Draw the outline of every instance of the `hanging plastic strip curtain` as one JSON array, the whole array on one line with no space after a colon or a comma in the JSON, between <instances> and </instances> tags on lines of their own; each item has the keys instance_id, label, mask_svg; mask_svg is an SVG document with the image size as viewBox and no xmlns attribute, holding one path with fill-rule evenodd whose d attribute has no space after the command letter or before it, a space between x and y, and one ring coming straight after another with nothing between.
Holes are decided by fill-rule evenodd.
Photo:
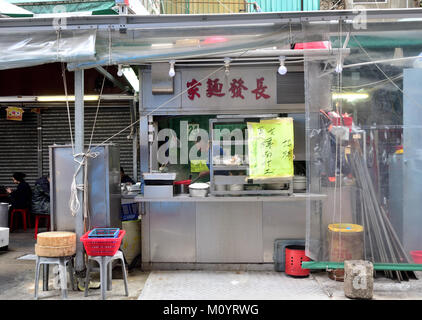
<instances>
[{"instance_id":1,"label":"hanging plastic strip curtain","mask_svg":"<svg viewBox=\"0 0 422 320\"><path fill-rule=\"evenodd\" d=\"M236 52L244 52L248 50L277 46L278 47L289 45L289 33L287 25L278 25L268 24L268 26L260 26L222 27L216 28L210 27L205 29L182 26L178 28L164 28L127 30L127 33L122 33L118 30L99 30L97 34L96 49L96 60L69 64L67 69L72 70L79 68L90 68L102 65L145 63L160 60L181 59L201 57Z\"/></svg>"},{"instance_id":2,"label":"hanging plastic strip curtain","mask_svg":"<svg viewBox=\"0 0 422 320\"><path fill-rule=\"evenodd\" d=\"M70 62L95 61L95 52L96 30L64 30L57 32L53 30L48 32L4 32L0 33L0 66L0 70L26 67L56 62Z\"/></svg>"},{"instance_id":3,"label":"hanging plastic strip curtain","mask_svg":"<svg viewBox=\"0 0 422 320\"><path fill-rule=\"evenodd\" d=\"M318 204L308 199L307 214L306 255L316 261L342 262L346 260L368 260L374 263L407 264L416 263L418 255L422 253L422 234L419 229L422 224L420 186L422 175L422 94L420 88L422 77L422 65L420 40L421 26L407 21L397 22L386 29L368 20L366 29L358 29L346 22L328 25L316 29L305 23L303 29L306 37L313 40L318 36L338 40L332 46L351 48L350 55L334 57L312 61L305 56L307 171L310 193L324 195L326 199ZM412 278L412 273L386 271L386 276L400 280ZM341 277L340 273L334 272L332 276Z\"/></svg>"}]
</instances>

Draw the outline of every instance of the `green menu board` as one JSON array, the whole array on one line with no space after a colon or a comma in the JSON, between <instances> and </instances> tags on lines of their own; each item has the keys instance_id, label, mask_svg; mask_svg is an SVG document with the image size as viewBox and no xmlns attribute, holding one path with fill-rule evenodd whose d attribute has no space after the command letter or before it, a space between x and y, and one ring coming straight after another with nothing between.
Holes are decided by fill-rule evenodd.
<instances>
[{"instance_id":1,"label":"green menu board","mask_svg":"<svg viewBox=\"0 0 422 320\"><path fill-rule=\"evenodd\" d=\"M294 139L293 118L274 118L276 119L262 120L259 122L247 122L248 130L249 172L249 178L256 179L294 177L294 172L293 159Z\"/></svg>"}]
</instances>

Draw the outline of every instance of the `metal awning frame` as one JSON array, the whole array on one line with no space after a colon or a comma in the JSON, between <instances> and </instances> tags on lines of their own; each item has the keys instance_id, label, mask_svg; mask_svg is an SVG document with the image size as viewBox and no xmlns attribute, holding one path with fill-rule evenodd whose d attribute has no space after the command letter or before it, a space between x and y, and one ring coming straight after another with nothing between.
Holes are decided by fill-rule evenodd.
<instances>
[{"instance_id":1,"label":"metal awning frame","mask_svg":"<svg viewBox=\"0 0 422 320\"><path fill-rule=\"evenodd\" d=\"M95 16L82 16L66 17L66 30L82 30L86 29L107 30L111 29L118 30L127 30L146 29L160 30L180 28L188 31L194 28L215 28L265 26L289 24L293 26L308 22L312 23L333 25L333 31L337 30L335 21L341 20L350 23L364 13L368 20L380 25L392 24L396 18L404 22L408 19L420 19L407 22L422 24L422 8L412 8L410 9L370 9L363 11L352 10L299 12L236 14L194 15L117 15ZM17 30L31 32L47 31L56 30L53 23L54 18L40 18L8 18L0 20L0 32Z\"/></svg>"}]
</instances>

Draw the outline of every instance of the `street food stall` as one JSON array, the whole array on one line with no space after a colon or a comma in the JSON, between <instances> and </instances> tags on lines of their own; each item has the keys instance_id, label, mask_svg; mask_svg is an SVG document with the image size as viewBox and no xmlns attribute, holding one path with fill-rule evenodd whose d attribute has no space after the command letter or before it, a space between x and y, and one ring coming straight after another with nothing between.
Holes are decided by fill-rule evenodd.
<instances>
[{"instance_id":1,"label":"street food stall","mask_svg":"<svg viewBox=\"0 0 422 320\"><path fill-rule=\"evenodd\" d=\"M228 268L266 270L274 268L274 240L279 239L297 239L305 241L306 229L306 198L319 203L325 196L306 192L306 186L302 183L305 178L305 136L303 64L294 57L287 58L286 65L289 71L286 75L279 75L278 70L280 63L277 57L258 66L252 61L237 66L234 60L228 68L220 68L222 63L206 66L196 66L194 62L186 66L177 66L174 78L161 74L154 76L156 66L141 68L141 78L143 98L140 102L140 115L147 115L140 126L141 160L144 182L144 194L134 198L143 205L142 218L142 265L144 269L183 268L211 268L224 270ZM167 86L169 93L154 93L154 84L161 75L160 90ZM258 128L273 133L266 142L258 138ZM185 180L190 188L183 193L173 188ZM153 110L163 100L174 100L158 110ZM265 159L265 153L269 162L261 164L259 160ZM266 176L267 171L275 171L275 174ZM267 152L274 152L274 160ZM169 66L161 69L167 73Z\"/></svg>"},{"instance_id":2,"label":"street food stall","mask_svg":"<svg viewBox=\"0 0 422 320\"><path fill-rule=\"evenodd\" d=\"M338 268L346 258L367 259L389 270L414 270L421 244L418 184L420 180L420 91L417 86L421 71L420 10L365 11L364 18L360 12L341 11L235 15L68 17L66 29L56 30L49 19L2 20L1 24L0 43L5 53L0 62L0 69L24 67L54 62L66 62L68 71L74 72L75 130L75 154L84 154L84 70L109 65L135 68L139 79L139 119L103 141L101 145L139 124L139 145L141 188L122 196L140 204L142 219L142 264L145 269L203 268L272 269L275 262L275 240L298 240L306 244L306 255L314 261L307 262L308 268ZM74 220L76 235L82 236L84 208L80 206ZM75 267L78 272L84 270L83 247L78 243ZM75 163L75 185L83 185L84 170L77 171L79 164ZM345 243L355 243L352 254L342 247ZM37 36L28 40L28 29L36 30ZM80 189L75 192L83 204L83 195ZM307 44L316 42L324 45L315 47ZM31 60L21 59L30 52Z\"/></svg>"}]
</instances>

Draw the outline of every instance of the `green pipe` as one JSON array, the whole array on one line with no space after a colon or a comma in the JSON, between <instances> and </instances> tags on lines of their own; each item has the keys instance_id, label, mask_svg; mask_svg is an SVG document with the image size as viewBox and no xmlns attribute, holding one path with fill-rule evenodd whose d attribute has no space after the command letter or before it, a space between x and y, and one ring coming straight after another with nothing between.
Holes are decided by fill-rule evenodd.
<instances>
[{"instance_id":1,"label":"green pipe","mask_svg":"<svg viewBox=\"0 0 422 320\"><path fill-rule=\"evenodd\" d=\"M404 271L422 271L422 264L418 264L396 263L373 263L374 270L381 270ZM307 269L344 269L344 263L340 262L309 261L302 262L302 268Z\"/></svg>"}]
</instances>

